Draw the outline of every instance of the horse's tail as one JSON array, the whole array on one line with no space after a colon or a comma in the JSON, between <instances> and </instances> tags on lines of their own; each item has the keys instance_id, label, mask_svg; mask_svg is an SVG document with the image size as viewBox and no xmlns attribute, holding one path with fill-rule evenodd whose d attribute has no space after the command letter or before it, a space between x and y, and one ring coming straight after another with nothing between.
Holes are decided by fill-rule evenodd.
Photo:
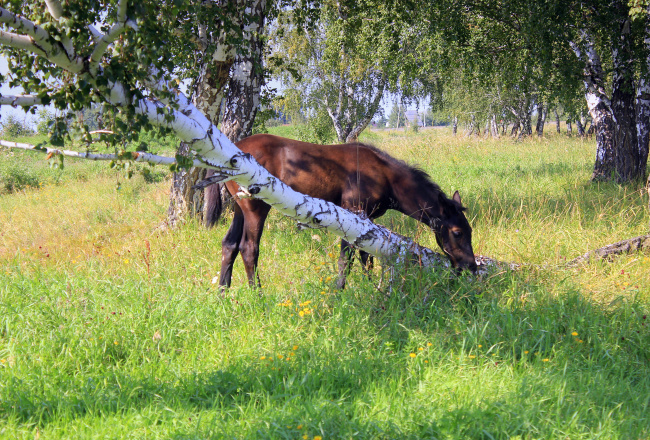
<instances>
[{"instance_id":1,"label":"horse's tail","mask_svg":"<svg viewBox=\"0 0 650 440\"><path fill-rule=\"evenodd\" d=\"M221 195L221 185L217 183L207 186L204 190L204 202L203 223L206 228L211 228L216 224L221 216L223 209L223 203ZM214 170L208 169L206 175L206 179L214 175Z\"/></svg>"}]
</instances>

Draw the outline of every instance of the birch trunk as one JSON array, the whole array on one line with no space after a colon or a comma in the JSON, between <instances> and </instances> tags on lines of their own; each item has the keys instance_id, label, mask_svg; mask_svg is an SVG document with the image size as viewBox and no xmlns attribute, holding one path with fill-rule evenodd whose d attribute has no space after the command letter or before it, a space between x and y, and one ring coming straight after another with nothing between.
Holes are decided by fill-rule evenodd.
<instances>
[{"instance_id":1,"label":"birch trunk","mask_svg":"<svg viewBox=\"0 0 650 440\"><path fill-rule=\"evenodd\" d=\"M584 119L581 117L576 119L576 124L577 132L578 136L583 137L585 136L585 131L584 126L581 120L582 119Z\"/></svg>"},{"instance_id":2,"label":"birch trunk","mask_svg":"<svg viewBox=\"0 0 650 440\"><path fill-rule=\"evenodd\" d=\"M537 113L538 117L536 127L536 133L538 137L543 137L543 134L547 111L546 108L543 103L538 103L537 106Z\"/></svg>"},{"instance_id":3,"label":"birch trunk","mask_svg":"<svg viewBox=\"0 0 650 440\"><path fill-rule=\"evenodd\" d=\"M559 135L561 133L560 122L560 117L557 111L557 109L554 109L555 122L556 126L556 131Z\"/></svg>"},{"instance_id":4,"label":"birch trunk","mask_svg":"<svg viewBox=\"0 0 650 440\"><path fill-rule=\"evenodd\" d=\"M167 222L172 228L188 217L194 217L207 226L211 226L215 222L214 218L219 216L221 211L220 198L218 198L219 187L210 187L203 191L194 188L196 183L205 179L210 176L210 172L204 168L192 168L173 173L170 193L170 201L167 214ZM225 44L227 31L223 30L218 37L217 50L212 54L202 54L203 59L200 67L199 74L192 96L193 103L199 110L203 112L213 125L218 126L225 87L228 82L235 55L234 49ZM200 49L203 53L208 45L208 36L199 31ZM178 150L178 154L186 156L190 154L189 145L181 143ZM243 6L242 0L235 0L238 10Z\"/></svg>"},{"instance_id":5,"label":"birch trunk","mask_svg":"<svg viewBox=\"0 0 650 440\"><path fill-rule=\"evenodd\" d=\"M376 86L372 87L372 91L367 91L368 96L355 96L354 88L349 83L350 80L345 72L338 76L339 85L338 89L339 93L334 107L328 98L325 99L325 105L336 132L338 141L342 143L356 141L361 133L368 125L376 113L384 93L386 82L382 74L376 73L380 77ZM366 102L368 106L359 113L355 107L362 101ZM399 128L400 122L400 114L398 110L397 121L397 128Z\"/></svg>"},{"instance_id":6,"label":"birch trunk","mask_svg":"<svg viewBox=\"0 0 650 440\"><path fill-rule=\"evenodd\" d=\"M511 130L510 136L514 138L518 133L520 129L520 121L517 119L516 119Z\"/></svg>"},{"instance_id":7,"label":"birch trunk","mask_svg":"<svg viewBox=\"0 0 650 440\"><path fill-rule=\"evenodd\" d=\"M647 165L649 152L650 130L650 14L650 3L645 11L647 12L645 26L644 45L646 52L645 68L641 69L641 73L636 94L637 137L639 156L639 167L638 174L643 177L647 171ZM650 194L650 177L649 175L648 186L649 196Z\"/></svg>"},{"instance_id":8,"label":"birch trunk","mask_svg":"<svg viewBox=\"0 0 650 440\"><path fill-rule=\"evenodd\" d=\"M263 44L262 33L269 3L265 0L254 0L247 3L247 22L243 24L242 31L245 49L236 54L232 66L225 99L223 117L221 123L222 131L233 143L251 135L253 125L260 103L261 88L263 81L263 68L262 64ZM203 192L204 204L203 224L207 227L211 227L215 225L221 216L224 206L230 199L228 194L220 184L216 183L205 188ZM214 171L209 170L204 174L203 179L208 179L214 175Z\"/></svg>"},{"instance_id":9,"label":"birch trunk","mask_svg":"<svg viewBox=\"0 0 650 440\"><path fill-rule=\"evenodd\" d=\"M585 87L585 96L588 108L596 134L596 156L592 180L609 180L615 173L614 158L614 137L615 121L609 98L606 94L605 79L601 61L591 37L585 30L580 30L580 43L570 42L571 47L578 58L585 63L583 80Z\"/></svg>"},{"instance_id":10,"label":"birch trunk","mask_svg":"<svg viewBox=\"0 0 650 440\"><path fill-rule=\"evenodd\" d=\"M496 119L496 115L492 114L490 121L490 131L492 135L493 138L497 139L500 137L499 132L499 130Z\"/></svg>"},{"instance_id":11,"label":"birch trunk","mask_svg":"<svg viewBox=\"0 0 650 440\"><path fill-rule=\"evenodd\" d=\"M616 123L614 134L614 162L616 173L616 181L620 183L630 182L645 178L645 174L639 175L639 165L640 161L637 135L633 66L634 62L630 32L631 20L628 15L621 23L620 39L616 39L617 43L613 50L613 66L612 109ZM618 2L619 8L626 9Z\"/></svg>"},{"instance_id":12,"label":"birch trunk","mask_svg":"<svg viewBox=\"0 0 650 440\"><path fill-rule=\"evenodd\" d=\"M639 84L636 97L637 133L637 138L639 154L639 169L637 172L640 176L644 176L647 171L647 165L649 152L650 132L650 81L646 78L641 78ZM649 64L650 69L650 60L648 60Z\"/></svg>"},{"instance_id":13,"label":"birch trunk","mask_svg":"<svg viewBox=\"0 0 650 440\"><path fill-rule=\"evenodd\" d=\"M197 218L204 223L209 219L210 213L215 207L205 205L205 192L192 188L196 183L205 179L207 175L207 169L193 167L187 170L182 170L173 174L170 192L170 202L167 214L168 224L173 227L180 223L188 216ZM196 107L205 111L206 115L215 126L219 123L220 106L223 99L223 90L227 81L232 60L223 60L205 64L193 99ZM177 153L186 156L190 155L190 146L182 142Z\"/></svg>"},{"instance_id":14,"label":"birch trunk","mask_svg":"<svg viewBox=\"0 0 650 440\"><path fill-rule=\"evenodd\" d=\"M635 98L633 80L633 70L634 60L630 30L631 24L626 3L616 0L612 6L619 15L618 23L620 27L620 33L614 40L612 51L613 68L612 77L611 98L606 95L605 79L600 58L590 35L584 30L580 31L582 47L571 41L571 47L579 58L585 62L584 79L587 103L596 131L597 151L592 180L608 180L613 179L620 183L635 181L646 177L640 172L645 166L646 159L642 165L642 154L639 148L636 118Z\"/></svg>"}]
</instances>

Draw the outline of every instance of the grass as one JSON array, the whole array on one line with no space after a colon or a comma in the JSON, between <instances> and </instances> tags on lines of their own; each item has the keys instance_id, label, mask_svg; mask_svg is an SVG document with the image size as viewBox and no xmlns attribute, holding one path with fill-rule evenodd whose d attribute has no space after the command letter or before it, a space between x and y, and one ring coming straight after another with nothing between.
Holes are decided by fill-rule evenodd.
<instances>
[{"instance_id":1,"label":"grass","mask_svg":"<svg viewBox=\"0 0 650 440\"><path fill-rule=\"evenodd\" d=\"M277 438L281 439L392 438L572 438L647 438L650 434L650 334L647 316L650 308L650 255L639 254L567 268L564 262L594 248L648 231L647 199L638 188L589 183L594 143L557 136L518 143L449 136L447 130L424 130L419 133L372 132L371 142L428 171L448 193L460 189L474 228L476 253L525 264L520 271L494 273L480 281L453 278L447 273L402 272L389 296L355 270L345 291L334 291L337 238L321 231L297 232L293 222L272 213L262 243L262 293L247 289L242 264L237 262L231 291L222 297L211 280L218 272L220 242L228 226L226 221L209 231L190 221L174 231L161 228L167 205L168 181L146 180L140 174L129 181L105 167L69 161L61 179L0 195L0 438ZM387 215L382 223L435 249L435 241L423 227L398 215ZM1 159L17 167L31 157L30 169L40 166L34 155Z\"/></svg>"}]
</instances>

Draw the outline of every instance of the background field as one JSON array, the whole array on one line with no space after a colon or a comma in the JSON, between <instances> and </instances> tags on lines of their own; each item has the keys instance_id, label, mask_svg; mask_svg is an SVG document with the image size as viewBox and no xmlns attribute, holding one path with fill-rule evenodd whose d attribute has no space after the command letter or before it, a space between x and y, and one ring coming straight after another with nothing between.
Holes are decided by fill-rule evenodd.
<instances>
[{"instance_id":1,"label":"background field","mask_svg":"<svg viewBox=\"0 0 650 440\"><path fill-rule=\"evenodd\" d=\"M475 252L524 265L518 272L496 272L479 281L411 269L398 279L391 294L378 286L381 270L368 282L356 267L344 292L334 291L337 237L320 231L298 232L294 223L272 212L261 249L262 292L248 290L240 260L236 265L232 289L223 297L212 282L219 270L220 244L229 222L208 231L191 221L174 231L163 228L169 184L165 170L157 169L130 179L102 164L67 161L65 171L51 170L42 157L18 152L0 151L0 438L319 438L605 438L638 439L650 437L650 255L638 254L567 268L565 262L596 247L649 232L648 195L640 188L590 183L595 142L557 135L520 142L450 136L446 128L418 132L372 132L362 139L428 171L448 194L459 189L474 229ZM435 239L423 226L394 213L380 222L435 249Z\"/></svg>"}]
</instances>

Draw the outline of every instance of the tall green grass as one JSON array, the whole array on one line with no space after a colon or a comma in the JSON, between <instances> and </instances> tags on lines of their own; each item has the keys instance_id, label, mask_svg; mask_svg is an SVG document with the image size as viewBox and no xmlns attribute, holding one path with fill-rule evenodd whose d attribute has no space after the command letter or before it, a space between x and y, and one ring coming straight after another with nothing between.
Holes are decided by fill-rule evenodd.
<instances>
[{"instance_id":1,"label":"tall green grass","mask_svg":"<svg viewBox=\"0 0 650 440\"><path fill-rule=\"evenodd\" d=\"M260 273L264 287L260 292L247 289L242 264L237 262L231 290L222 295L213 282L220 260L220 242L228 226L225 221L209 232L192 221L173 231L163 228L169 182L147 182L141 175L115 186L116 176L105 171L0 196L0 438L286 438L290 439L379 438L647 438L650 434L650 334L647 316L650 306L650 255L638 254L570 268L563 263L589 249L648 231L647 201L637 188L589 183L593 151L592 143L561 137L521 142L455 138L445 131L424 130L419 133L373 133L372 142L410 163L420 164L448 193L459 189L473 224L477 253L524 264L519 271L495 272L480 280L457 278L446 272L401 271L389 290L380 267L369 281L356 267L345 290L334 291L338 239L321 231L298 232L293 222L272 212L262 242ZM381 221L435 249L435 239L421 226L394 213Z\"/></svg>"}]
</instances>

